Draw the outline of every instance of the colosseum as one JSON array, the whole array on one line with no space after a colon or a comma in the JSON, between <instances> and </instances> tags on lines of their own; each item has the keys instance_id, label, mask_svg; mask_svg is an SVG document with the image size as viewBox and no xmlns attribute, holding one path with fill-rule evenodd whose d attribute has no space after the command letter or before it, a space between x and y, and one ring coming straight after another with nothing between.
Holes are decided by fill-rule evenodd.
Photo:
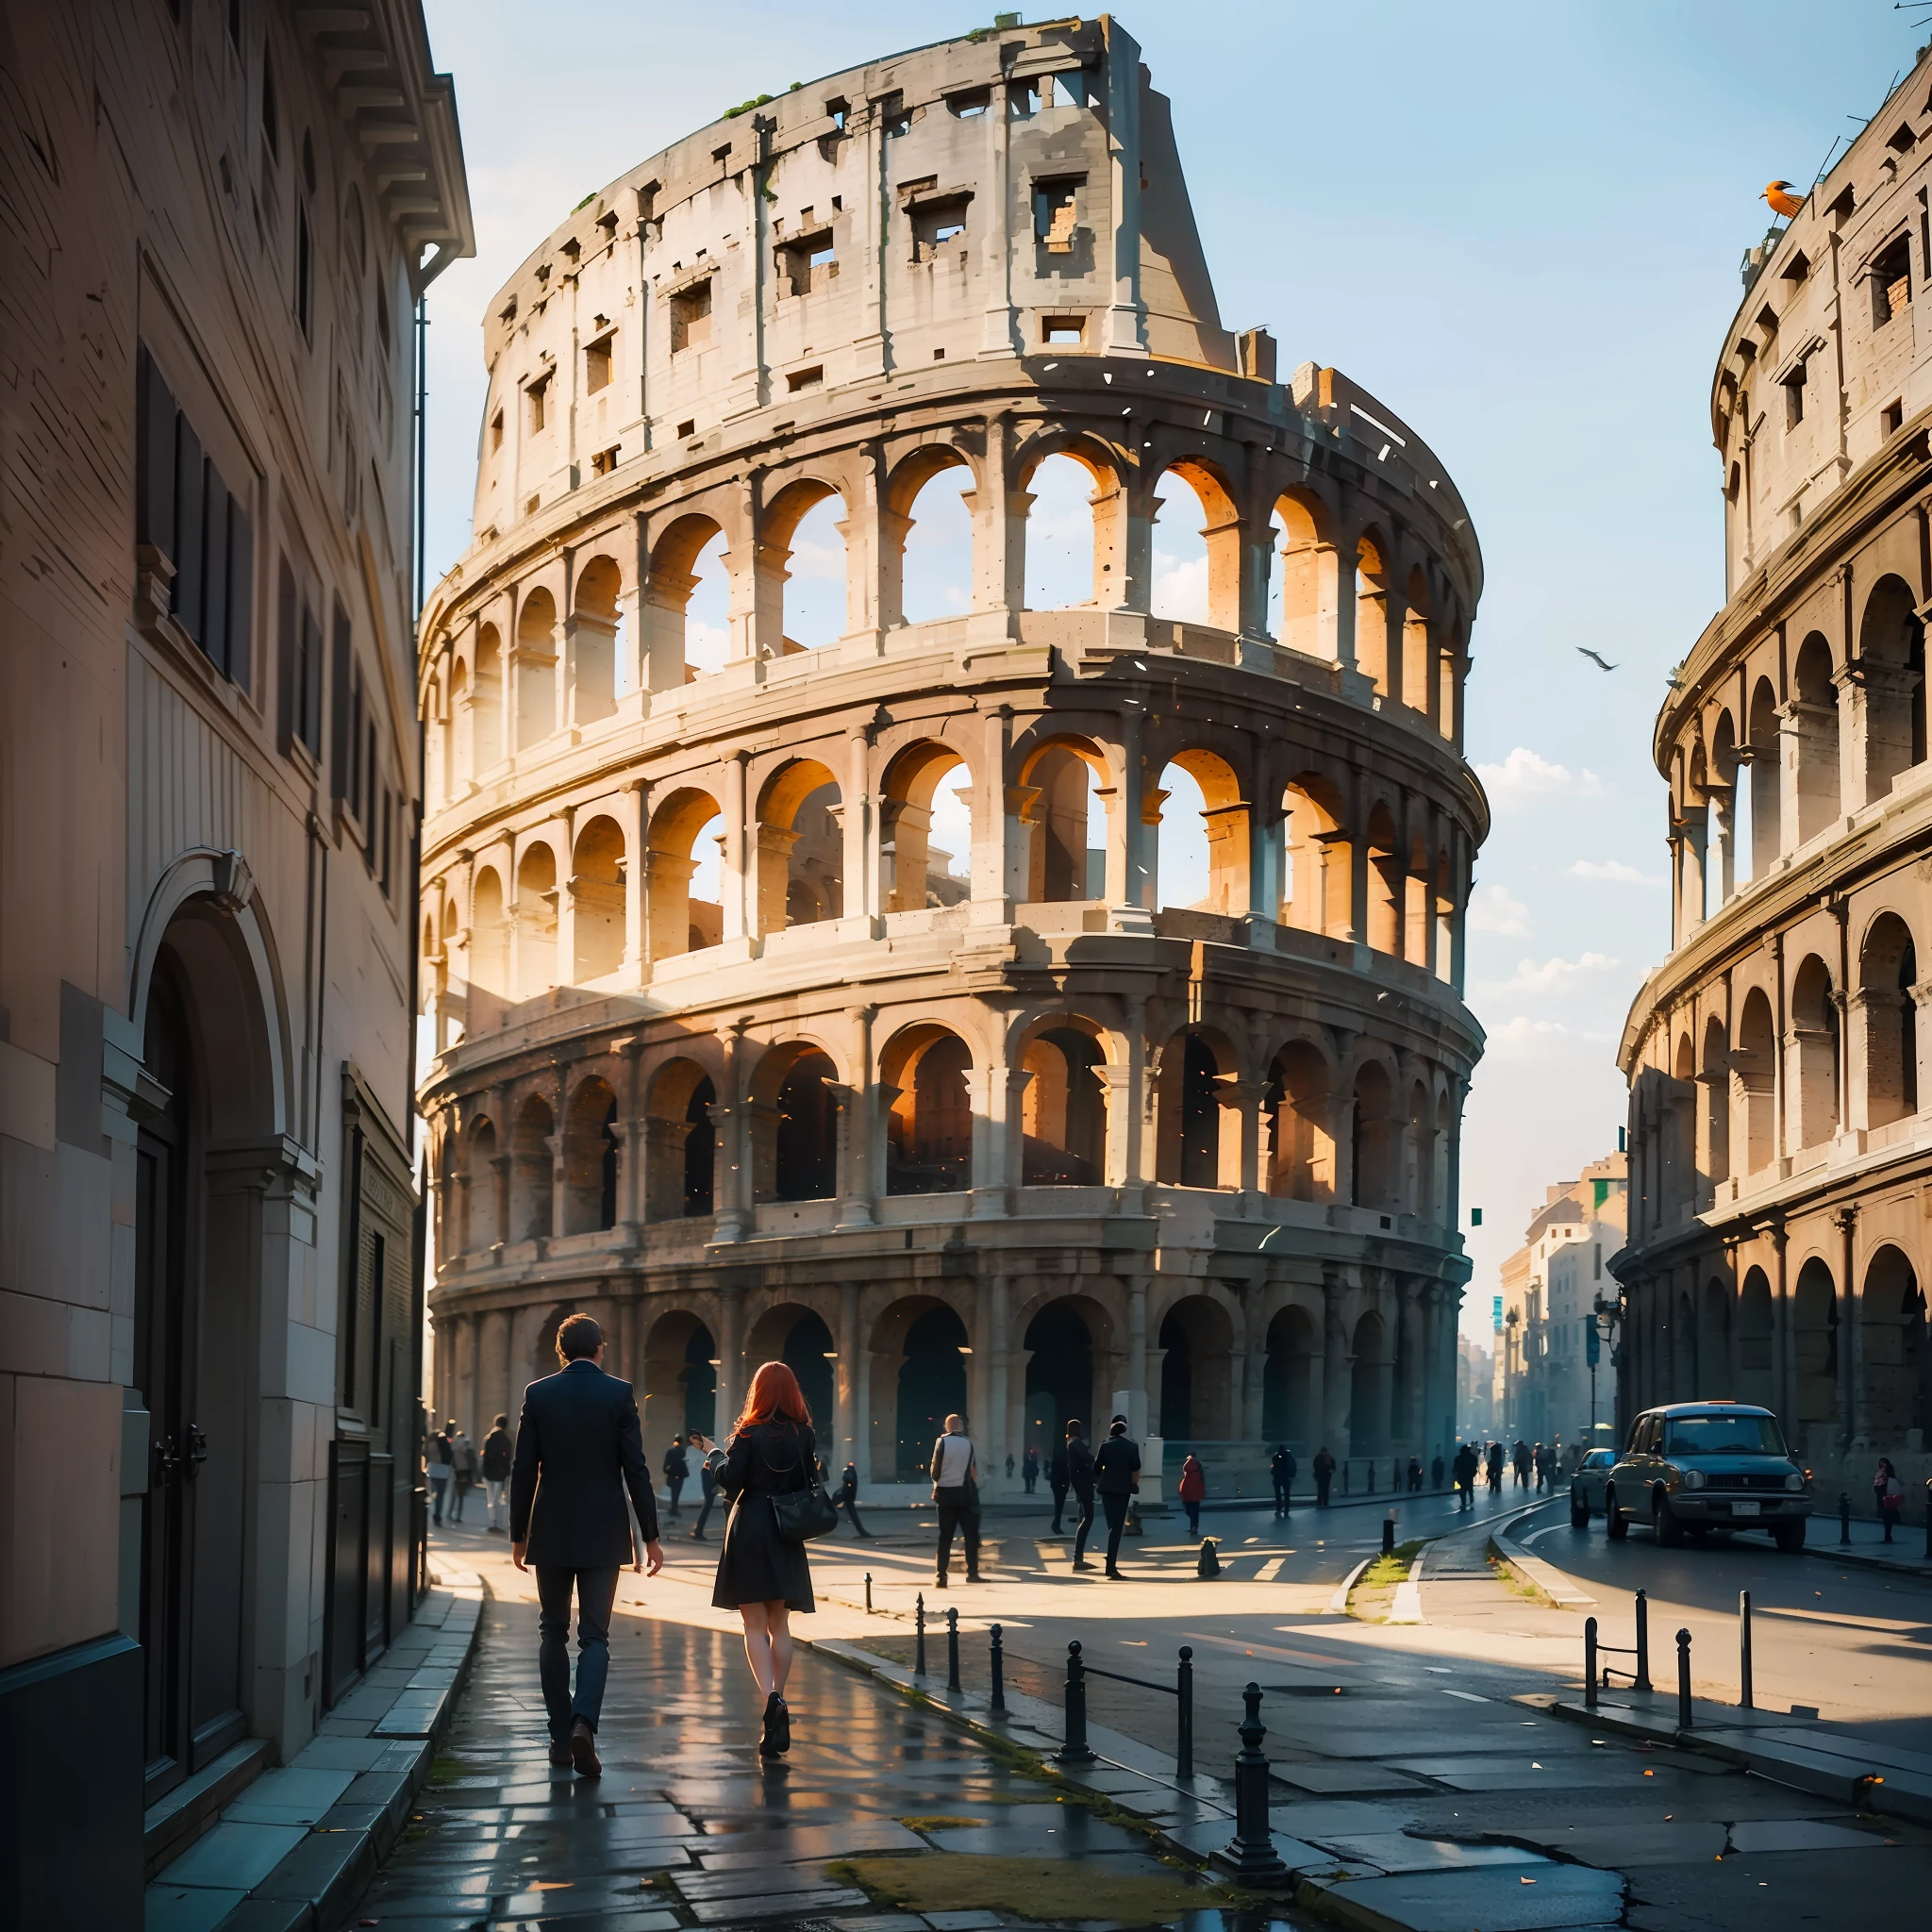
<instances>
[{"instance_id":1,"label":"colosseum","mask_svg":"<svg viewBox=\"0 0 1932 1932\"><path fill-rule=\"evenodd\" d=\"M1465 507L1437 458L1394 412L1334 370L1307 364L1279 383L1270 334L1222 326L1163 99L1116 22L992 27L746 104L589 197L532 253L490 307L474 542L423 613L419 691L427 741L423 977L439 1049L421 1091L433 1165L435 1401L475 1433L544 1366L559 1315L588 1306L642 1395L653 1467L675 1431L725 1425L760 1358L798 1368L834 1469L853 1459L870 1496L909 1495L947 1410L970 1413L996 1496L1026 1447L1109 1411L1253 1491L1270 1441L1370 1460L1442 1454L1451 1439L1462 1259L1456 1205L1459 1116L1482 1035L1462 1003L1463 910L1488 807L1461 752L1468 642L1482 565ZM1192 616L1158 614L1156 517L1200 551ZM951 528L960 566L949 597L929 581Z\"/></svg>"},{"instance_id":2,"label":"colosseum","mask_svg":"<svg viewBox=\"0 0 1932 1932\"><path fill-rule=\"evenodd\" d=\"M1844 1487L1864 1509L1877 1454L1890 1454L1911 1497L1931 1471L1932 1373L1923 1286L1932 1266L1932 1028L1917 1017L1932 991L1918 971L1918 937L1932 931L1932 766L1927 758L1924 616L1932 606L1932 355L1917 340L1930 262L1924 202L1932 180L1932 60L1922 60L1790 221L1744 258L1745 296L1727 332L1712 385L1712 427L1723 464L1727 601L1674 675L1653 745L1668 788L1674 898L1671 951L1634 1001L1619 1053L1630 1084L1631 1237L1624 1255L1623 1420L1656 1401L1726 1393L1774 1406L1813 1468L1822 1508Z\"/></svg>"}]
</instances>

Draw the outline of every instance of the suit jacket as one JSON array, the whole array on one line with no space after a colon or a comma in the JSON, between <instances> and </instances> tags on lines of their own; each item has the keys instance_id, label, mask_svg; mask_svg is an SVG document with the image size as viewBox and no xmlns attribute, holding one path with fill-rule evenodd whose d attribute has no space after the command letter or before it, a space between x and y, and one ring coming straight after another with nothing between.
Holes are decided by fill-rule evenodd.
<instances>
[{"instance_id":1,"label":"suit jacket","mask_svg":"<svg viewBox=\"0 0 1932 1932\"><path fill-rule=\"evenodd\" d=\"M512 1542L527 1541L526 1561L534 1567L582 1569L623 1567L636 1557L625 1504L625 1490L646 1542L659 1539L655 1501L631 1384L607 1374L591 1360L581 1359L526 1387L510 1480L509 1535Z\"/></svg>"}]
</instances>

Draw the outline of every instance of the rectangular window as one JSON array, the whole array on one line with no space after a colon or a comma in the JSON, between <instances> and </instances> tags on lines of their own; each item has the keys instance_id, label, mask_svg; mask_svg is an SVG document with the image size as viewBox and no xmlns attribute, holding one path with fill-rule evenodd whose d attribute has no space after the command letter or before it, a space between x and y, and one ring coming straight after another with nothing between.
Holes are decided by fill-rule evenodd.
<instances>
[{"instance_id":1,"label":"rectangular window","mask_svg":"<svg viewBox=\"0 0 1932 1932\"><path fill-rule=\"evenodd\" d=\"M1881 410L1881 435L1888 439L1896 434L1902 426L1904 418L1902 399L1896 399Z\"/></svg>"},{"instance_id":2,"label":"rectangular window","mask_svg":"<svg viewBox=\"0 0 1932 1932\"><path fill-rule=\"evenodd\" d=\"M1041 319L1042 341L1050 346L1069 346L1080 344L1084 338L1084 316L1048 316Z\"/></svg>"},{"instance_id":3,"label":"rectangular window","mask_svg":"<svg viewBox=\"0 0 1932 1932\"><path fill-rule=\"evenodd\" d=\"M1873 321L1874 329L1883 327L1907 311L1911 299L1909 238L1902 235L1887 246L1874 260L1868 272L1873 291Z\"/></svg>"},{"instance_id":4,"label":"rectangular window","mask_svg":"<svg viewBox=\"0 0 1932 1932\"><path fill-rule=\"evenodd\" d=\"M591 459L593 475L600 476L610 475L617 465L621 444L594 453Z\"/></svg>"},{"instance_id":5,"label":"rectangular window","mask_svg":"<svg viewBox=\"0 0 1932 1932\"><path fill-rule=\"evenodd\" d=\"M587 346L585 353L586 379L586 392L593 394L607 387L611 379L614 335L608 334Z\"/></svg>"},{"instance_id":6,"label":"rectangular window","mask_svg":"<svg viewBox=\"0 0 1932 1932\"><path fill-rule=\"evenodd\" d=\"M330 677L331 719L330 755L331 796L352 806L355 795L352 765L357 749L352 710L353 648L351 626L346 613L338 600L333 610Z\"/></svg>"},{"instance_id":7,"label":"rectangular window","mask_svg":"<svg viewBox=\"0 0 1932 1932\"><path fill-rule=\"evenodd\" d=\"M491 446L492 453L501 448L504 437L504 412L500 408L492 416L490 426L491 440Z\"/></svg>"},{"instance_id":8,"label":"rectangular window","mask_svg":"<svg viewBox=\"0 0 1932 1932\"><path fill-rule=\"evenodd\" d=\"M1786 398L1785 425L1788 430L1795 428L1804 421L1807 365L1801 362L1782 385Z\"/></svg>"},{"instance_id":9,"label":"rectangular window","mask_svg":"<svg viewBox=\"0 0 1932 1932\"><path fill-rule=\"evenodd\" d=\"M980 118L987 112L991 103L991 92L990 87L982 87L945 96L947 108L956 118L965 120Z\"/></svg>"},{"instance_id":10,"label":"rectangular window","mask_svg":"<svg viewBox=\"0 0 1932 1932\"><path fill-rule=\"evenodd\" d=\"M711 277L708 277L673 294L670 299L672 354L676 354L688 348L702 346L711 340L712 319L712 295Z\"/></svg>"},{"instance_id":11,"label":"rectangular window","mask_svg":"<svg viewBox=\"0 0 1932 1932\"><path fill-rule=\"evenodd\" d=\"M175 567L173 606L175 618L198 645L204 634L202 617L205 531L206 464L199 441L184 416L177 416L175 441L175 523L173 555Z\"/></svg>"},{"instance_id":12,"label":"rectangular window","mask_svg":"<svg viewBox=\"0 0 1932 1932\"><path fill-rule=\"evenodd\" d=\"M775 250L781 296L798 296L828 288L839 273L832 229L827 228L783 242Z\"/></svg>"},{"instance_id":13,"label":"rectangular window","mask_svg":"<svg viewBox=\"0 0 1932 1932\"><path fill-rule=\"evenodd\" d=\"M806 369L791 373L787 376L788 392L795 393L823 386L824 373L822 365L815 365Z\"/></svg>"},{"instance_id":14,"label":"rectangular window","mask_svg":"<svg viewBox=\"0 0 1932 1932\"><path fill-rule=\"evenodd\" d=\"M391 889L392 817L393 796L386 787L382 794L380 856L379 859L380 888L386 897L390 895Z\"/></svg>"},{"instance_id":15,"label":"rectangular window","mask_svg":"<svg viewBox=\"0 0 1932 1932\"><path fill-rule=\"evenodd\" d=\"M547 391L550 378L547 374L528 383L526 390L529 432L533 435L541 432L545 425L547 411Z\"/></svg>"},{"instance_id":16,"label":"rectangular window","mask_svg":"<svg viewBox=\"0 0 1932 1932\"><path fill-rule=\"evenodd\" d=\"M1077 225L1078 194L1085 182L1085 176L1036 181L1033 188L1036 242L1049 253L1069 254L1074 251Z\"/></svg>"},{"instance_id":17,"label":"rectangular window","mask_svg":"<svg viewBox=\"0 0 1932 1932\"><path fill-rule=\"evenodd\" d=\"M915 204L910 210L913 232L913 260L918 263L938 260L949 245L958 245L965 239L970 193L937 197Z\"/></svg>"},{"instance_id":18,"label":"rectangular window","mask_svg":"<svg viewBox=\"0 0 1932 1932\"><path fill-rule=\"evenodd\" d=\"M137 365L137 465L136 541L173 557L175 541L175 451L176 407L171 391L143 345L139 352Z\"/></svg>"}]
</instances>

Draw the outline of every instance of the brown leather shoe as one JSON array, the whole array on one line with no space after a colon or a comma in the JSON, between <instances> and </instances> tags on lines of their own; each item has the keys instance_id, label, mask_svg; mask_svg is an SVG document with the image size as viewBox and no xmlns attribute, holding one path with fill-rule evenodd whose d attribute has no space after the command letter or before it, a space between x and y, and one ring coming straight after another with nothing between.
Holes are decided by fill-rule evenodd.
<instances>
[{"instance_id":1,"label":"brown leather shoe","mask_svg":"<svg viewBox=\"0 0 1932 1932\"><path fill-rule=\"evenodd\" d=\"M549 1762L553 1767L567 1768L574 1764L571 1745L568 1740L553 1740L548 1746Z\"/></svg>"},{"instance_id":2,"label":"brown leather shoe","mask_svg":"<svg viewBox=\"0 0 1932 1932\"><path fill-rule=\"evenodd\" d=\"M589 1777L601 1776L601 1762L596 1752L594 1733L584 1720L579 1719L574 1724L569 1743L569 1754L578 1774Z\"/></svg>"}]
</instances>

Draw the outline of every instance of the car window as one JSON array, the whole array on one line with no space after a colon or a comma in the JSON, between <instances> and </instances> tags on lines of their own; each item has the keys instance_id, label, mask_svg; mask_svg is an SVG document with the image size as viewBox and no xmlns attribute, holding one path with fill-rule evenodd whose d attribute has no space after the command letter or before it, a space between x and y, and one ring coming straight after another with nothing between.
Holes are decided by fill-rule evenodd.
<instances>
[{"instance_id":1,"label":"car window","mask_svg":"<svg viewBox=\"0 0 1932 1932\"><path fill-rule=\"evenodd\" d=\"M1668 1426L1666 1453L1672 1455L1786 1455L1786 1447L1774 1417L1748 1413L1674 1417Z\"/></svg>"}]
</instances>

